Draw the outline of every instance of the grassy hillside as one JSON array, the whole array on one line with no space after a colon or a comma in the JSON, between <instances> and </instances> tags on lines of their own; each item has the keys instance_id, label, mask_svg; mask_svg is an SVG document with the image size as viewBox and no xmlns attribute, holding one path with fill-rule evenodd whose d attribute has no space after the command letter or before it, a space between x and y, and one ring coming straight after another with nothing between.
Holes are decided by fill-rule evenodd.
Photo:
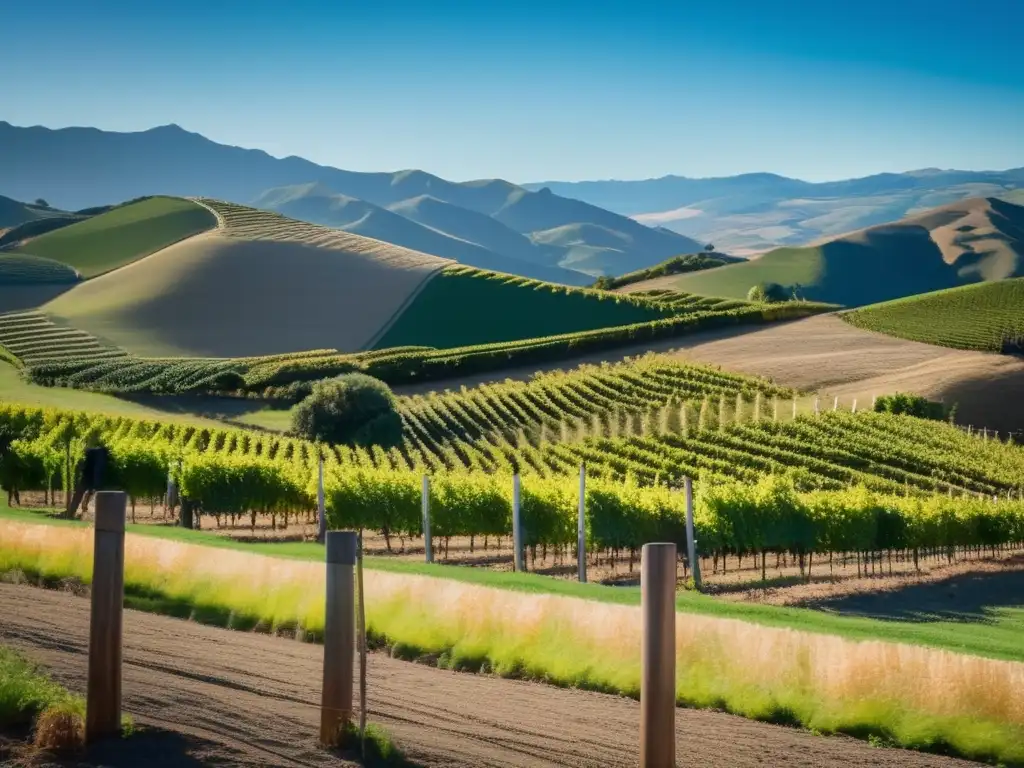
<instances>
[{"instance_id":1,"label":"grassy hillside","mask_svg":"<svg viewBox=\"0 0 1024 768\"><path fill-rule=\"evenodd\" d=\"M577 289L567 289L555 285L466 268L449 268L432 280L374 345L378 349L402 346L454 347L548 336L649 321L666 316L666 311L647 302Z\"/></svg>"},{"instance_id":2,"label":"grassy hillside","mask_svg":"<svg viewBox=\"0 0 1024 768\"><path fill-rule=\"evenodd\" d=\"M942 207L887 225L875 227L813 246L777 249L748 262L681 276L671 286L687 292L741 298L755 285L772 282L795 290L806 299L850 306L858 306L976 282L1024 275L1024 207L993 199L973 199Z\"/></svg>"},{"instance_id":3,"label":"grassy hillside","mask_svg":"<svg viewBox=\"0 0 1024 768\"><path fill-rule=\"evenodd\" d=\"M957 288L906 298L866 307L840 315L844 320L858 327L916 341L956 348L1024 354L1024 277Z\"/></svg>"},{"instance_id":4,"label":"grassy hillside","mask_svg":"<svg viewBox=\"0 0 1024 768\"><path fill-rule=\"evenodd\" d=\"M132 262L191 236L216 227L216 218L208 210L193 202L179 198L156 197L125 206L43 235L19 247L19 251L60 261L76 269L87 279Z\"/></svg>"},{"instance_id":5,"label":"grassy hillside","mask_svg":"<svg viewBox=\"0 0 1024 768\"><path fill-rule=\"evenodd\" d=\"M225 227L170 245L126 270L117 270L83 283L45 306L45 310L64 324L84 330L134 354L146 356L237 357L277 354L313 349L357 350L368 344L434 273L452 262L349 233L296 221L273 213L215 201L206 201L223 218ZM136 207L131 206L91 220L90 224Z\"/></svg>"}]
</instances>

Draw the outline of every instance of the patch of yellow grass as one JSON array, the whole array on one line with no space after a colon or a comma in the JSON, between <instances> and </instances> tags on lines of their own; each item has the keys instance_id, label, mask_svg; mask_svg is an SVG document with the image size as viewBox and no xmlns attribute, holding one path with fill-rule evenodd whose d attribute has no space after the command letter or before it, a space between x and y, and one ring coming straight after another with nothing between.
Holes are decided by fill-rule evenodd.
<instances>
[{"instance_id":1,"label":"patch of yellow grass","mask_svg":"<svg viewBox=\"0 0 1024 768\"><path fill-rule=\"evenodd\" d=\"M816 730L882 733L908 746L929 747L947 743L963 754L1011 760L1024 759L1024 665L914 646L872 641L864 642L701 615L677 614L677 693L681 703L722 707L754 718L795 720ZM414 651L443 654L454 663L468 668L486 663L499 672L636 694L640 683L640 609L551 595L525 594L430 577L366 571L367 616L370 630ZM224 609L274 627L297 625L312 633L322 632L324 612L324 565L218 549L128 534L126 538L126 584L198 606ZM6 522L0 530L0 571L17 567L46 574L85 577L91 568L92 531Z\"/></svg>"}]
</instances>

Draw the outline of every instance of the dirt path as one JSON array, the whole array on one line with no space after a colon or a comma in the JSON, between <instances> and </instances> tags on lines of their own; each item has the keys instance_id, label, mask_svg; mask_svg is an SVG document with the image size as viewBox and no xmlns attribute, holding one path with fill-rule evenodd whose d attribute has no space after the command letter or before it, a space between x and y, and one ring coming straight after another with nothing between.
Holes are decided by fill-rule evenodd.
<instances>
[{"instance_id":1,"label":"dirt path","mask_svg":"<svg viewBox=\"0 0 1024 768\"><path fill-rule=\"evenodd\" d=\"M819 316L768 325L721 329L574 358L547 365L534 365L450 381L396 388L400 395L476 384L508 378L527 379L539 370L569 369L580 364L619 360L652 351L721 367L726 370L768 377L783 385L822 392L827 399L839 395L848 408L854 397L869 404L872 395L902 391L913 392L951 404L958 403L959 422L1001 430L1024 430L1024 403L1018 395L1024 390L1024 360L1009 356L950 349L899 339L853 327L832 314Z\"/></svg>"},{"instance_id":2,"label":"dirt path","mask_svg":"<svg viewBox=\"0 0 1024 768\"><path fill-rule=\"evenodd\" d=\"M263 635L229 631L127 610L125 617L124 684L125 708L139 723L187 734L192 745L180 764L311 766L342 764L314 747L322 648ZM635 766L639 704L624 698L440 670L372 654L369 663L370 719L388 728L409 757L426 766ZM721 713L683 710L677 711L677 748L681 763L728 768L784 764L792 768L818 766L967 766L967 762L897 750L881 749L844 737L819 737L803 731L753 722ZM62 682L82 692L86 665L88 601L71 595L21 586L0 585L0 641L21 648L49 667Z\"/></svg>"}]
</instances>

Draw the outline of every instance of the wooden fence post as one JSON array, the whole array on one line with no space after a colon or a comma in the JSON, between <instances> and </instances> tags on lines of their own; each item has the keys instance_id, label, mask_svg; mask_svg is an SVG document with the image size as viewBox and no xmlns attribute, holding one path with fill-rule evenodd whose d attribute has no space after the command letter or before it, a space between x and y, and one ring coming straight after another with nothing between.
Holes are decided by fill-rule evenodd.
<instances>
[{"instance_id":1,"label":"wooden fence post","mask_svg":"<svg viewBox=\"0 0 1024 768\"><path fill-rule=\"evenodd\" d=\"M693 575L694 585L697 590L701 590L701 576L696 544L695 535L692 478L684 477L684 484L686 515L687 554L689 567Z\"/></svg>"},{"instance_id":2,"label":"wooden fence post","mask_svg":"<svg viewBox=\"0 0 1024 768\"><path fill-rule=\"evenodd\" d=\"M794 395L792 403L792 418L795 420L797 417L797 399Z\"/></svg>"},{"instance_id":3,"label":"wooden fence post","mask_svg":"<svg viewBox=\"0 0 1024 768\"><path fill-rule=\"evenodd\" d=\"M517 472L513 477L513 502L512 509L513 517L512 521L513 527L514 565L514 571L519 572L524 571L523 564L523 553L521 523L520 508L520 478Z\"/></svg>"},{"instance_id":4,"label":"wooden fence post","mask_svg":"<svg viewBox=\"0 0 1024 768\"><path fill-rule=\"evenodd\" d=\"M837 411L838 407L839 397L835 395L833 407L832 411Z\"/></svg>"},{"instance_id":5,"label":"wooden fence post","mask_svg":"<svg viewBox=\"0 0 1024 768\"><path fill-rule=\"evenodd\" d=\"M324 479L324 470L323 457L321 453L319 457L318 468L317 510L318 529L317 538L317 543L324 543L327 531L327 524L325 500Z\"/></svg>"},{"instance_id":6,"label":"wooden fence post","mask_svg":"<svg viewBox=\"0 0 1024 768\"><path fill-rule=\"evenodd\" d=\"M857 411L857 399L855 398L854 397L852 405L851 412L855 414Z\"/></svg>"},{"instance_id":7,"label":"wooden fence post","mask_svg":"<svg viewBox=\"0 0 1024 768\"><path fill-rule=\"evenodd\" d=\"M653 543L642 546L641 576L642 610L640 764L641 768L675 768L676 653L675 648L675 628L676 546L671 543Z\"/></svg>"},{"instance_id":8,"label":"wooden fence post","mask_svg":"<svg viewBox=\"0 0 1024 768\"><path fill-rule=\"evenodd\" d=\"M814 414L815 416L819 415L820 411L820 399L816 395L814 402Z\"/></svg>"},{"instance_id":9,"label":"wooden fence post","mask_svg":"<svg viewBox=\"0 0 1024 768\"><path fill-rule=\"evenodd\" d=\"M587 579L586 568L586 531L585 520L586 498L586 480L585 465L581 461L579 476L578 526L577 532L578 576L579 583L586 583Z\"/></svg>"},{"instance_id":10,"label":"wooden fence post","mask_svg":"<svg viewBox=\"0 0 1024 768\"><path fill-rule=\"evenodd\" d=\"M91 611L88 668L86 722L86 738L88 742L120 734L121 724L121 687L124 569L124 546L126 494L120 491L101 491L96 494L95 517L93 578L91 588Z\"/></svg>"},{"instance_id":11,"label":"wooden fence post","mask_svg":"<svg viewBox=\"0 0 1024 768\"><path fill-rule=\"evenodd\" d=\"M425 551L425 560L428 564L433 562L432 538L431 530L430 509L430 485L429 476L424 475L422 479L422 511Z\"/></svg>"},{"instance_id":12,"label":"wooden fence post","mask_svg":"<svg viewBox=\"0 0 1024 768\"><path fill-rule=\"evenodd\" d=\"M339 747L353 713L353 673L355 649L355 618L354 569L357 553L357 534L352 531L328 531L326 538L326 595L320 741L326 747Z\"/></svg>"}]
</instances>

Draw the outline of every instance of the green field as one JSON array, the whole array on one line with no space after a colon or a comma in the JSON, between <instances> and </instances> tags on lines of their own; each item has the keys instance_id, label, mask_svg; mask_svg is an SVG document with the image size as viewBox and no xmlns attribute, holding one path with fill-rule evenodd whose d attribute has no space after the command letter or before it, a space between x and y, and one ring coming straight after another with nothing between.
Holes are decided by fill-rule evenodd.
<instances>
[{"instance_id":1,"label":"green field","mask_svg":"<svg viewBox=\"0 0 1024 768\"><path fill-rule=\"evenodd\" d=\"M669 313L645 302L583 289L579 289L465 267L445 269L430 281L375 344L374 349L405 346L457 347L549 336L645 322L662 318Z\"/></svg>"},{"instance_id":2,"label":"green field","mask_svg":"<svg viewBox=\"0 0 1024 768\"><path fill-rule=\"evenodd\" d=\"M858 327L916 341L954 348L998 352L1024 353L1024 277L962 287L891 301L840 314L841 318Z\"/></svg>"},{"instance_id":3,"label":"green field","mask_svg":"<svg viewBox=\"0 0 1024 768\"><path fill-rule=\"evenodd\" d=\"M55 260L76 268L86 279L125 265L183 239L215 227L217 219L207 209L188 200L165 197L155 197L121 207L30 240L18 251Z\"/></svg>"}]
</instances>

